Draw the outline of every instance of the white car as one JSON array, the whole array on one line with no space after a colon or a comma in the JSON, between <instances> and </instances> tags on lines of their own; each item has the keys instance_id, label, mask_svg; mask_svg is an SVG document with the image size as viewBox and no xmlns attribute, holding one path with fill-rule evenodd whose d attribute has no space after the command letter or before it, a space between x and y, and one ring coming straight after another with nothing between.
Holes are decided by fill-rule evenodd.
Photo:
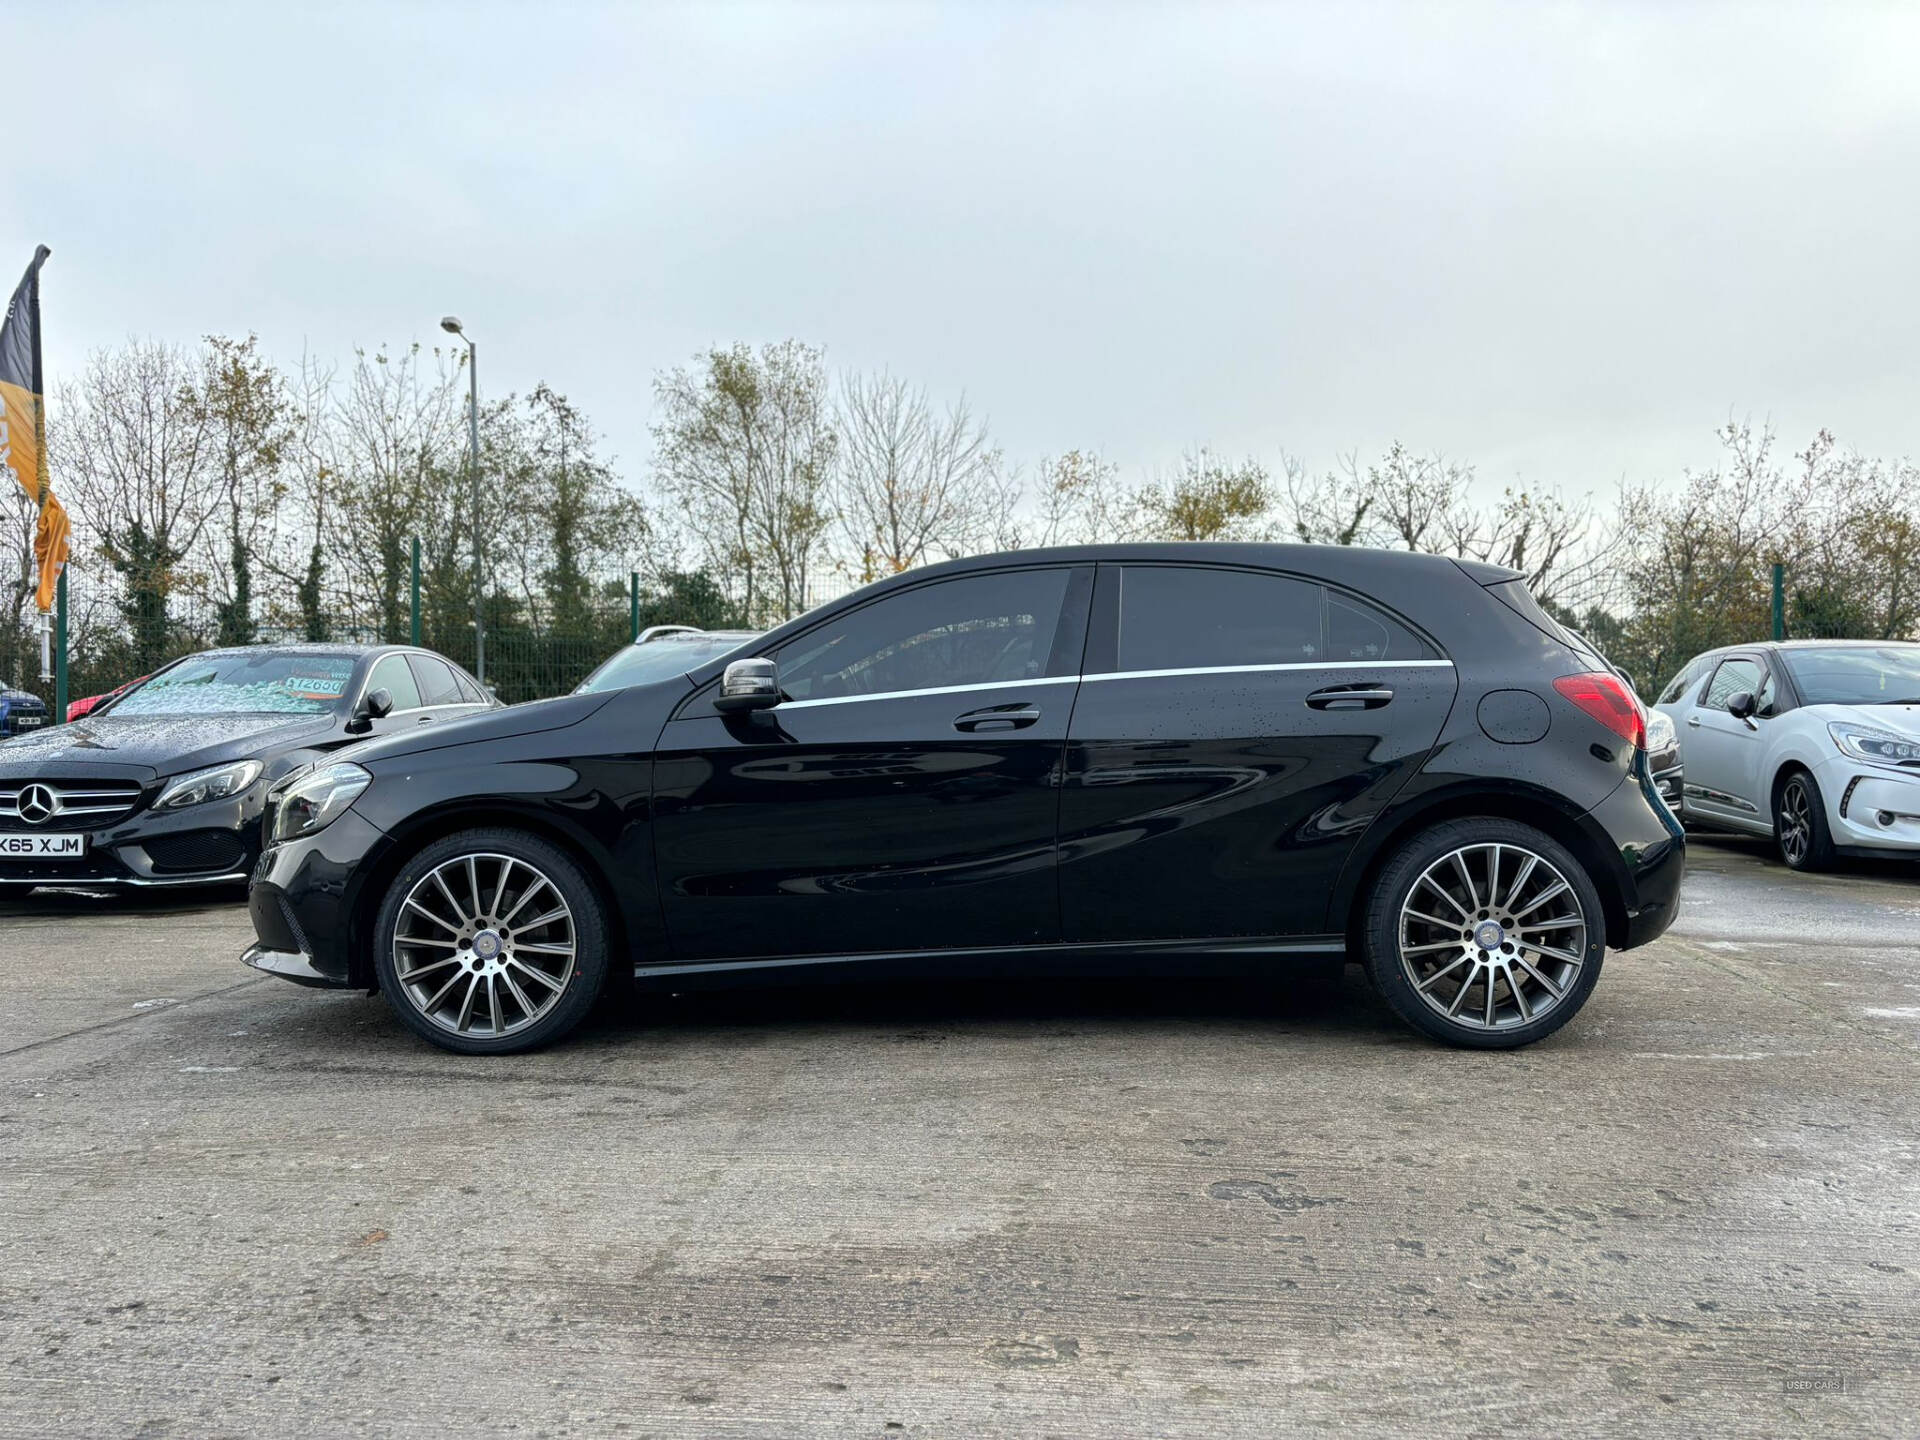
<instances>
[{"instance_id":1,"label":"white car","mask_svg":"<svg viewBox=\"0 0 1920 1440\"><path fill-rule=\"evenodd\" d=\"M1684 778L1679 816L1694 826L1773 835L1788 866L1801 870L1825 869L1838 854L1920 854L1920 644L1870 641L1788 641L1722 648L1697 657L1663 689L1653 708L1671 717L1679 734Z\"/></svg>"}]
</instances>

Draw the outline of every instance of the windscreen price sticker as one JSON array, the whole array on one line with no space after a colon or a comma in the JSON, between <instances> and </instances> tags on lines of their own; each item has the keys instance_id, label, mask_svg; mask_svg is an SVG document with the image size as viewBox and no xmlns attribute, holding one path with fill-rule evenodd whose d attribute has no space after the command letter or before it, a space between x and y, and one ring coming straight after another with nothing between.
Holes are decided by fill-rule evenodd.
<instances>
[{"instance_id":1,"label":"windscreen price sticker","mask_svg":"<svg viewBox=\"0 0 1920 1440\"><path fill-rule=\"evenodd\" d=\"M0 857L22 859L74 858L85 854L87 837L83 834L65 834L61 835L0 835Z\"/></svg>"},{"instance_id":2,"label":"windscreen price sticker","mask_svg":"<svg viewBox=\"0 0 1920 1440\"><path fill-rule=\"evenodd\" d=\"M290 675L285 683L287 689L296 694L309 697L338 697L344 693L349 676L345 675L315 676L307 675Z\"/></svg>"}]
</instances>

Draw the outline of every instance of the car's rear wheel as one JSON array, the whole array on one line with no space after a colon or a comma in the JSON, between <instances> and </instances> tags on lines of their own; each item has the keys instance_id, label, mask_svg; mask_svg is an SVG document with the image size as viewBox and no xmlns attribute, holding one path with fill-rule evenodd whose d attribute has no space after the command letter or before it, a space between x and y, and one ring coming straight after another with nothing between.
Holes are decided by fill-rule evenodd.
<instances>
[{"instance_id":1,"label":"car's rear wheel","mask_svg":"<svg viewBox=\"0 0 1920 1440\"><path fill-rule=\"evenodd\" d=\"M1604 912L1593 881L1572 854L1544 832L1513 821L1488 817L1447 822L1413 837L1385 865L1369 898L1365 918L1365 964L1377 989L1402 1019L1434 1038L1467 1047L1495 1049L1521 1047L1554 1032L1576 1014L1597 982L1605 952Z\"/></svg>"},{"instance_id":2,"label":"car's rear wheel","mask_svg":"<svg viewBox=\"0 0 1920 1440\"><path fill-rule=\"evenodd\" d=\"M607 931L599 897L577 863L554 845L528 833L488 828L452 835L431 844L402 869L387 891L376 927L376 963L382 990L398 1017L418 1034L444 1048L466 1054L513 1053L549 1043L572 1030L589 1011L608 972Z\"/></svg>"},{"instance_id":3,"label":"car's rear wheel","mask_svg":"<svg viewBox=\"0 0 1920 1440\"><path fill-rule=\"evenodd\" d=\"M1776 840L1783 859L1791 869L1812 873L1830 868L1834 862L1835 850L1821 794L1816 781L1807 772L1797 770L1788 774L1779 787L1775 804L1774 824Z\"/></svg>"}]
</instances>

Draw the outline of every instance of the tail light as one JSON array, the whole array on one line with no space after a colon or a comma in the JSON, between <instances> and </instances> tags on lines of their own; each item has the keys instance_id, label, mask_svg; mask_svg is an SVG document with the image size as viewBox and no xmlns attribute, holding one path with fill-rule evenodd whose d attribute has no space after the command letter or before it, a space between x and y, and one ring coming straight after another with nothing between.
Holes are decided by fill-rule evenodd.
<instances>
[{"instance_id":1,"label":"tail light","mask_svg":"<svg viewBox=\"0 0 1920 1440\"><path fill-rule=\"evenodd\" d=\"M1558 678L1553 683L1556 691L1602 725L1637 748L1645 749L1646 740L1645 717L1639 700L1621 678L1609 672L1587 672Z\"/></svg>"}]
</instances>

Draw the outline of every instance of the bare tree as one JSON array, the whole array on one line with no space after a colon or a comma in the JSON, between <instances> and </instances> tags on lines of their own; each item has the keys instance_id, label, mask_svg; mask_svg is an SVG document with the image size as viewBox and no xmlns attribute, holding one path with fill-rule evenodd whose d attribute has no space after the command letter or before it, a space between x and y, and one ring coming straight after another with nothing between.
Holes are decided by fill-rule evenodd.
<instances>
[{"instance_id":1,"label":"bare tree","mask_svg":"<svg viewBox=\"0 0 1920 1440\"><path fill-rule=\"evenodd\" d=\"M1007 537L1013 493L1002 471L1000 451L990 443L985 423L974 419L964 396L942 414L934 411L923 390L885 372L877 376L845 375L835 407L841 455L836 493L841 528L855 558L859 579L868 581L924 563L999 547Z\"/></svg>"},{"instance_id":2,"label":"bare tree","mask_svg":"<svg viewBox=\"0 0 1920 1440\"><path fill-rule=\"evenodd\" d=\"M1440 454L1418 455L1396 440L1378 465L1369 466L1363 478L1355 477L1373 499L1371 511L1375 524L1385 530L1387 543L1410 550L1440 549L1443 534L1449 539L1472 528L1465 516L1468 492L1474 478L1473 467L1450 461Z\"/></svg>"},{"instance_id":3,"label":"bare tree","mask_svg":"<svg viewBox=\"0 0 1920 1440\"><path fill-rule=\"evenodd\" d=\"M1118 467L1092 451L1072 450L1040 460L1034 477L1034 518L1031 534L1035 545L1097 544L1131 538L1138 527L1132 499L1120 488Z\"/></svg>"},{"instance_id":4,"label":"bare tree","mask_svg":"<svg viewBox=\"0 0 1920 1440\"><path fill-rule=\"evenodd\" d=\"M1339 471L1312 478L1301 460L1282 452L1286 505L1290 516L1286 528L1296 540L1307 544L1352 545L1369 543L1376 497L1357 481L1357 455L1342 456Z\"/></svg>"},{"instance_id":5,"label":"bare tree","mask_svg":"<svg viewBox=\"0 0 1920 1440\"><path fill-rule=\"evenodd\" d=\"M1458 557L1477 559L1517 570L1527 577L1531 592L1549 608L1590 588L1599 574L1608 568L1619 546L1619 533L1601 528L1590 497L1570 500L1553 492L1535 493L1508 489L1498 503L1485 511L1462 502L1443 517L1447 550Z\"/></svg>"},{"instance_id":6,"label":"bare tree","mask_svg":"<svg viewBox=\"0 0 1920 1440\"><path fill-rule=\"evenodd\" d=\"M333 498L337 518L337 559L363 608L374 612L381 637L394 641L405 637L403 598L410 562L410 541L417 535L442 567L457 567L471 552L472 506L459 472L463 417L458 395L463 355L450 370L435 352L433 369L417 344L390 356L386 351L360 352L337 408L333 445L339 468Z\"/></svg>"},{"instance_id":7,"label":"bare tree","mask_svg":"<svg viewBox=\"0 0 1920 1440\"><path fill-rule=\"evenodd\" d=\"M292 440L288 447L288 481L295 514L279 533L288 541L283 552L266 557L270 570L291 587L301 638L314 643L332 638L326 596L327 562L327 526L337 471L335 444L334 368L305 354L292 382L290 397Z\"/></svg>"},{"instance_id":8,"label":"bare tree","mask_svg":"<svg viewBox=\"0 0 1920 1440\"><path fill-rule=\"evenodd\" d=\"M122 608L134 632L135 663L151 666L163 656L167 641L169 600L178 583L180 565L195 551L222 498L222 477L205 410L193 400L199 367L187 352L165 343L136 340L117 350L95 351L78 381L62 388L60 423L54 433L61 469L77 501L73 511L98 539L99 549L126 588Z\"/></svg>"}]
</instances>

